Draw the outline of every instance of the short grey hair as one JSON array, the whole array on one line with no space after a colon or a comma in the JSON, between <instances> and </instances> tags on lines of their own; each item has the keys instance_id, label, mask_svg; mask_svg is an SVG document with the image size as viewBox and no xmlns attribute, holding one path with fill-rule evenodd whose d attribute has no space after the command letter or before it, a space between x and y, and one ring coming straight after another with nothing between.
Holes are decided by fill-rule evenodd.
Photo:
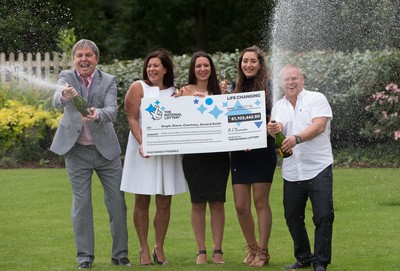
<instances>
[{"instance_id":1,"label":"short grey hair","mask_svg":"<svg viewBox=\"0 0 400 271\"><path fill-rule=\"evenodd\" d=\"M71 59L74 60L74 56L76 52L77 49L82 48L88 48L92 49L98 61L100 57L100 53L99 50L97 46L93 41L86 39L82 39L75 43L75 44L73 47L71 55Z\"/></svg>"}]
</instances>

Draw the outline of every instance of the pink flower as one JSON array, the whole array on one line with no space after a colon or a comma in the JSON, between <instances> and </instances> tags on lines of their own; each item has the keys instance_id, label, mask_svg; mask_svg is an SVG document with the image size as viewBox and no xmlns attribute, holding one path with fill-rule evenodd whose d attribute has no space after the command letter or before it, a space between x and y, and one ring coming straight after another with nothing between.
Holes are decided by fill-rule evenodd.
<instances>
[{"instance_id":1,"label":"pink flower","mask_svg":"<svg viewBox=\"0 0 400 271\"><path fill-rule=\"evenodd\" d=\"M384 119L387 119L388 118L387 111L383 111L381 112L382 114Z\"/></svg>"},{"instance_id":2,"label":"pink flower","mask_svg":"<svg viewBox=\"0 0 400 271\"><path fill-rule=\"evenodd\" d=\"M394 139L396 140L400 139L400 131L395 131L394 134Z\"/></svg>"}]
</instances>

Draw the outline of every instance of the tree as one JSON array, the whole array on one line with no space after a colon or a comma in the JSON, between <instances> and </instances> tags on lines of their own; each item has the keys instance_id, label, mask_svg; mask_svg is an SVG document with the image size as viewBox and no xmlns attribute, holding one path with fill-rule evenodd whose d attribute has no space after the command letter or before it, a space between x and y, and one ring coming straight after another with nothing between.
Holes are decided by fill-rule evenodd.
<instances>
[{"instance_id":1,"label":"tree","mask_svg":"<svg viewBox=\"0 0 400 271\"><path fill-rule=\"evenodd\" d=\"M343 1L337 0L306 0L302 1L290 0L278 1L275 13L274 24L273 41L276 47L298 51L319 50L327 50L350 51L357 49L363 50L370 49L374 50L389 47L397 47L400 42L400 21L398 20L399 8L399 0L372 0L368 1L360 0Z\"/></svg>"},{"instance_id":2,"label":"tree","mask_svg":"<svg viewBox=\"0 0 400 271\"><path fill-rule=\"evenodd\" d=\"M191 53L198 50L202 50L212 53L219 51L233 52L255 44L262 45L268 36L268 24L273 5L273 0L258 1L254 0L194 0L190 1L184 0L158 0L156 5L154 1L138 0L132 0L116 8L118 13L122 18L115 24L112 32L107 40L108 48L115 49L114 55L121 55L120 59L126 58L141 57L157 47L164 47L177 54Z\"/></svg>"},{"instance_id":3,"label":"tree","mask_svg":"<svg viewBox=\"0 0 400 271\"><path fill-rule=\"evenodd\" d=\"M38 0L4 0L0 6L0 51L6 53L15 52L43 52L56 50L56 39L58 31L64 27L72 26L72 17L68 10L64 10L62 6ZM54 13L59 10L62 12Z\"/></svg>"},{"instance_id":4,"label":"tree","mask_svg":"<svg viewBox=\"0 0 400 271\"><path fill-rule=\"evenodd\" d=\"M190 1L186 0L85 0L48 0L44 2L39 0L5 0L0 9L0 30L2 34L0 41L0 51L4 52L29 51L57 51L57 40L60 32L74 28L77 39L86 38L95 41L102 53L102 61L107 62L117 59L121 60L142 57L155 48L163 47L175 54L191 53L195 51L202 50L212 53L219 51L228 52L233 52L255 44L262 46L268 39L268 24L274 1L270 0L194 0Z\"/></svg>"}]
</instances>

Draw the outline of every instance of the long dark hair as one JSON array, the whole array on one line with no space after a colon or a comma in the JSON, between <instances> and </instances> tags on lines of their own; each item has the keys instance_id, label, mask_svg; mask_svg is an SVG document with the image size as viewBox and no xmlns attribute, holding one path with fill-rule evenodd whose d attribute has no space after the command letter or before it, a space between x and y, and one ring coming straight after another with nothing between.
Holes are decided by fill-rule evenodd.
<instances>
[{"instance_id":1,"label":"long dark hair","mask_svg":"<svg viewBox=\"0 0 400 271\"><path fill-rule=\"evenodd\" d=\"M247 48L243 50L243 51L240 55L237 67L238 73L238 77L235 88L234 92L236 93L254 91L264 90L266 98L266 106L267 112L270 112L272 105L271 106L272 100L272 94L269 86L268 81L269 80L267 67L264 54L262 50L257 46L253 45L253 46ZM247 78L244 74L242 70L241 65L243 57L246 52L254 52L257 56L257 58L260 64L260 68L258 72L255 77L251 78Z\"/></svg>"},{"instance_id":2,"label":"long dark hair","mask_svg":"<svg viewBox=\"0 0 400 271\"><path fill-rule=\"evenodd\" d=\"M218 81L215 66L212 59L210 55L204 52L197 52L192 55L189 68L188 84L195 84L197 83L197 79L195 75L195 67L196 59L200 57L204 57L208 59L210 63L211 72L208 80L207 89L210 92L214 95L216 95L221 94L221 90Z\"/></svg>"},{"instance_id":3,"label":"long dark hair","mask_svg":"<svg viewBox=\"0 0 400 271\"><path fill-rule=\"evenodd\" d=\"M174 86L174 69L171 54L170 52L164 49L159 49L148 54L145 59L142 72L142 76L144 81L149 82L149 79L147 73L147 65L151 58L159 58L162 64L166 70L166 72L163 79L163 85L168 88Z\"/></svg>"}]
</instances>

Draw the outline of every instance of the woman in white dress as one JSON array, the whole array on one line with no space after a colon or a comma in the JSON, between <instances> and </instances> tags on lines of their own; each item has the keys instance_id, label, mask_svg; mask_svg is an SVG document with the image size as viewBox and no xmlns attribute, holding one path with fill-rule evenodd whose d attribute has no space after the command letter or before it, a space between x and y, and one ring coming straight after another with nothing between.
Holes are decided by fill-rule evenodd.
<instances>
[{"instance_id":1,"label":"woman in white dress","mask_svg":"<svg viewBox=\"0 0 400 271\"><path fill-rule=\"evenodd\" d=\"M151 256L156 264L165 265L167 261L163 250L163 246L169 223L172 195L182 193L187 191L186 183L183 174L181 158L179 155L145 156L143 152L142 142L141 116L140 112L141 98L153 97L172 96L174 92L173 79L174 79L173 64L170 56L168 52L164 50L159 50L151 53L146 57L143 68L143 80L139 80L132 83L125 97L125 112L129 123L130 129L129 139L126 152L121 185L121 190L127 192L135 194L135 200L133 214L134 225L140 242L140 265L152 265ZM149 211L151 195L155 195L156 209L154 220L155 242L151 255L148 241L149 221Z\"/></svg>"}]
</instances>

